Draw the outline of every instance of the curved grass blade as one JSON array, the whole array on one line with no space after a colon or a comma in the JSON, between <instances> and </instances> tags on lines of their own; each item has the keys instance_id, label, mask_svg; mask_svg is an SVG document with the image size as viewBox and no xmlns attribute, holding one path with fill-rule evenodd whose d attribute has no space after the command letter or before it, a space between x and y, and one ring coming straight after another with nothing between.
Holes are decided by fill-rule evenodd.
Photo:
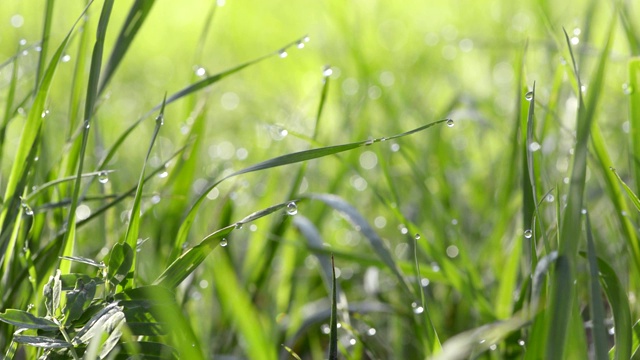
<instances>
[{"instance_id":1,"label":"curved grass blade","mask_svg":"<svg viewBox=\"0 0 640 360\"><path fill-rule=\"evenodd\" d=\"M102 93L132 43L134 39L150 12L156 0L136 0L130 10L119 34L109 59L103 73L103 77L99 87L98 94Z\"/></svg>"},{"instance_id":2,"label":"curved grass blade","mask_svg":"<svg viewBox=\"0 0 640 360\"><path fill-rule=\"evenodd\" d=\"M632 348L632 321L629 302L627 294L623 285L616 274L614 270L604 259L597 257L597 266L599 273L599 278L612 310L614 321L615 353L614 360L630 359ZM581 252L582 257L588 257L588 254Z\"/></svg>"},{"instance_id":3,"label":"curved grass blade","mask_svg":"<svg viewBox=\"0 0 640 360\"><path fill-rule=\"evenodd\" d=\"M220 240L230 233L240 225L248 223L268 215L285 207L291 202L287 201L270 207L254 213L235 223L220 229L202 239L199 244L188 250L172 263L163 272L154 282L154 285L160 285L170 288L175 288L200 265L209 254L218 244Z\"/></svg>"},{"instance_id":4,"label":"curved grass blade","mask_svg":"<svg viewBox=\"0 0 640 360\"><path fill-rule=\"evenodd\" d=\"M333 255L331 256L332 278L331 307L330 330L330 335L329 360L338 360L338 346L337 323L337 297L335 268L334 259Z\"/></svg>"},{"instance_id":5,"label":"curved grass blade","mask_svg":"<svg viewBox=\"0 0 640 360\"><path fill-rule=\"evenodd\" d=\"M442 119L401 134L395 135L388 138L381 138L319 148L301 151L284 155L261 162L233 173L215 182L204 190L202 194L194 203L185 218L178 233L177 243L181 244L185 242L192 224L196 216L199 207L211 190L224 181L233 177L243 174L282 166L306 161L323 157L343 152L382 141L384 139L394 139L410 135L447 121L447 119Z\"/></svg>"},{"instance_id":6,"label":"curved grass blade","mask_svg":"<svg viewBox=\"0 0 640 360\"><path fill-rule=\"evenodd\" d=\"M145 182L145 170L154 144L161 128L164 122L164 114L166 99L166 94L159 114L156 119L156 123L152 137L143 165L134 199L134 203L131 212L129 223L124 240L124 242L128 244L131 249L136 249L139 232L140 222L140 211L143 187ZM136 258L137 251L133 251L133 256L131 268L132 279L131 283L126 284L132 288L135 284Z\"/></svg>"},{"instance_id":7,"label":"curved grass blade","mask_svg":"<svg viewBox=\"0 0 640 360\"><path fill-rule=\"evenodd\" d=\"M385 264L388 269L395 275L402 287L408 295L413 295L412 289L407 283L398 266L393 257L378 234L354 207L338 196L329 194L311 194L306 196L313 200L318 200L322 202L343 214L353 227L363 234L367 239L376 253Z\"/></svg>"}]
</instances>

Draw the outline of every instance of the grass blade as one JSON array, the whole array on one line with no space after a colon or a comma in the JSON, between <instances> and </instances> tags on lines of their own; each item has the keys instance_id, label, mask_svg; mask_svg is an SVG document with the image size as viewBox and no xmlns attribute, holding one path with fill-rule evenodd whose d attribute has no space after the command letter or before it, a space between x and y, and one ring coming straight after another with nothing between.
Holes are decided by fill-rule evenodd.
<instances>
[{"instance_id":1,"label":"grass blade","mask_svg":"<svg viewBox=\"0 0 640 360\"><path fill-rule=\"evenodd\" d=\"M152 137L142 168L135 194L128 227L125 235L124 242L128 244L131 249L137 249L137 244L139 233L141 204L143 187L145 182L145 170L155 142L162 126L164 122L164 114L166 98L165 94L163 105L157 118L156 119L156 123ZM128 286L135 287L136 261L136 255L137 251L134 250L131 269L132 281Z\"/></svg>"},{"instance_id":2,"label":"grass blade","mask_svg":"<svg viewBox=\"0 0 640 360\"><path fill-rule=\"evenodd\" d=\"M118 66L124 57L134 39L150 12L156 0L136 0L132 6L119 34L107 64L104 70L102 79L99 87L98 94L102 93L104 89L115 72Z\"/></svg>"},{"instance_id":3,"label":"grass blade","mask_svg":"<svg viewBox=\"0 0 640 360\"><path fill-rule=\"evenodd\" d=\"M96 42L93 49L92 58L89 73L89 79L85 104L84 121L82 137L82 144L80 150L75 183L73 187L73 192L67 218L67 230L61 244L61 256L73 256L75 244L76 222L76 211L79 201L82 174L91 121L93 115L97 94L97 90L102 63L102 57L107 28L114 2L113 0L106 0L103 6L96 35ZM62 263L60 269L64 275L70 272L70 263Z\"/></svg>"},{"instance_id":4,"label":"grass blade","mask_svg":"<svg viewBox=\"0 0 640 360\"><path fill-rule=\"evenodd\" d=\"M193 204L185 218L181 226L178 234L177 243L182 244L186 241L189 231L197 213L199 207L211 190L224 181L231 178L239 175L282 166L319 158L343 152L382 141L383 137L377 139L362 141L340 145L331 146L313 149L287 154L258 163L233 173L215 182L211 185L204 189L202 194ZM436 121L404 133L393 136L385 139L394 139L410 135L447 121L447 119Z\"/></svg>"},{"instance_id":5,"label":"grass blade","mask_svg":"<svg viewBox=\"0 0 640 360\"><path fill-rule=\"evenodd\" d=\"M337 323L337 297L335 267L334 258L332 254L331 258L332 274L332 281L331 304L331 315L330 322L329 359L331 360L338 360L338 346Z\"/></svg>"},{"instance_id":6,"label":"grass blade","mask_svg":"<svg viewBox=\"0 0 640 360\"><path fill-rule=\"evenodd\" d=\"M161 285L170 288L174 288L180 284L183 280L197 268L217 245L219 241L229 234L241 224L246 224L286 207L291 202L284 202L254 213L235 223L220 229L207 236L198 244L184 253L169 266L163 272L154 282L155 285Z\"/></svg>"},{"instance_id":7,"label":"grass blade","mask_svg":"<svg viewBox=\"0 0 640 360\"><path fill-rule=\"evenodd\" d=\"M608 359L607 331L604 324L605 316L605 311L602 299L602 293L599 280L599 272L597 260L597 256L594 243L589 214L587 212L586 217L587 243L588 249L587 256L589 264L590 276L590 313L593 326L593 338L595 349L595 357L598 359Z\"/></svg>"},{"instance_id":8,"label":"grass blade","mask_svg":"<svg viewBox=\"0 0 640 360\"><path fill-rule=\"evenodd\" d=\"M553 280L551 292L551 306L547 315L547 336L546 359L559 359L563 357L571 313L572 306L575 300L575 288L572 284L575 277L575 267L579 236L581 225L581 215L585 185L587 161L587 146L595 116L595 111L604 76L604 70L611 43L615 21L611 21L608 35L594 75L588 97L588 104L584 103L581 91L582 86L571 47L571 42L565 30L565 39L570 52L574 70L578 83L578 105L577 138L575 149L568 196L560 231L559 256L556 262L556 269Z\"/></svg>"}]
</instances>

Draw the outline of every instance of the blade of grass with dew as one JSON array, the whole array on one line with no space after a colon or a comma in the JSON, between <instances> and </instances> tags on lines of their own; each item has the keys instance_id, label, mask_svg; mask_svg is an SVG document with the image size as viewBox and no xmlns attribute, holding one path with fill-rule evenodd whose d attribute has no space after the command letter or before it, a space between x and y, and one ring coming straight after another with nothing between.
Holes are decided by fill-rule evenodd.
<instances>
[{"instance_id":1,"label":"blade of grass with dew","mask_svg":"<svg viewBox=\"0 0 640 360\"><path fill-rule=\"evenodd\" d=\"M193 204L183 221L178 234L177 242L181 244L185 242L188 236L189 231L197 213L199 207L211 190L224 181L233 177L244 174L306 161L340 153L360 147L370 145L381 140L381 138L344 144L324 147L296 152L280 156L258 163L230 174L215 182L204 189L202 194ZM389 137L386 139L394 139L410 135L424 130L447 121L446 119L436 121L404 133Z\"/></svg>"},{"instance_id":2,"label":"blade of grass with dew","mask_svg":"<svg viewBox=\"0 0 640 360\"><path fill-rule=\"evenodd\" d=\"M414 242L413 246L414 252L415 271L418 291L420 294L420 305L423 311L417 311L423 314L422 319L424 323L418 329L426 332L423 342L423 347L425 351L425 354L430 355L437 354L442 351L442 346L436 329L431 318L429 307L425 298L422 282L422 278L420 268L420 264L418 258L418 241L420 237L417 233L413 238Z\"/></svg>"},{"instance_id":3,"label":"blade of grass with dew","mask_svg":"<svg viewBox=\"0 0 640 360\"><path fill-rule=\"evenodd\" d=\"M556 270L553 276L551 292L551 305L547 314L547 324L546 328L547 340L545 356L548 359L561 359L564 353L571 316L571 310L575 300L576 290L572 283L576 277L575 270L579 235L581 231L581 214L586 178L587 156L587 146L595 116L595 108L603 79L604 64L608 53L612 37L613 21L609 29L609 35L606 40L606 44L600 59L589 93L588 104L584 103L581 91L582 85L571 47L571 43L568 34L564 32L566 43L569 48L576 78L578 82L578 101L577 140L574 150L573 165L570 178L569 192L560 231L559 257L556 263Z\"/></svg>"},{"instance_id":4,"label":"blade of grass with dew","mask_svg":"<svg viewBox=\"0 0 640 360\"><path fill-rule=\"evenodd\" d=\"M331 306L330 329L329 352L329 360L338 360L338 339L337 330L338 326L337 321L337 299L336 292L337 294L336 286L337 282L335 272L335 265L333 256L331 256L332 276Z\"/></svg>"},{"instance_id":5,"label":"blade of grass with dew","mask_svg":"<svg viewBox=\"0 0 640 360\"><path fill-rule=\"evenodd\" d=\"M235 223L220 229L208 235L204 238L195 246L189 249L168 266L158 278L154 282L155 285L161 285L170 288L175 288L200 265L213 249L217 246L219 241L234 230L240 224L245 224L266 216L287 206L289 202L284 202L254 213Z\"/></svg>"},{"instance_id":6,"label":"blade of grass with dew","mask_svg":"<svg viewBox=\"0 0 640 360\"><path fill-rule=\"evenodd\" d=\"M141 218L141 203L143 187L145 182L145 170L154 145L160 130L164 122L164 114L166 98L166 94L164 95L163 105L157 118L156 118L154 131L149 146L142 168L137 187L132 208L128 227L125 235L124 242L128 244L134 250L132 264L130 272L131 276L131 283L127 282L127 287L135 287L136 263L136 253L137 243Z\"/></svg>"},{"instance_id":7,"label":"blade of grass with dew","mask_svg":"<svg viewBox=\"0 0 640 360\"><path fill-rule=\"evenodd\" d=\"M156 0L136 0L132 5L120 32L103 73L103 76L97 93L101 94L118 67L147 17Z\"/></svg>"},{"instance_id":8,"label":"blade of grass with dew","mask_svg":"<svg viewBox=\"0 0 640 360\"><path fill-rule=\"evenodd\" d=\"M592 338L595 351L595 358L600 359L608 359L607 331L605 327L605 310L602 298L602 291L600 286L598 265L597 260L597 256L590 221L589 213L587 211L586 218L587 246L588 250L587 257L589 265L590 301L589 307L591 319L593 326Z\"/></svg>"},{"instance_id":9,"label":"blade of grass with dew","mask_svg":"<svg viewBox=\"0 0 640 360\"><path fill-rule=\"evenodd\" d=\"M107 28L115 0L105 0L102 9L96 33L96 41L93 48L85 104L84 118L82 138L82 144L80 149L76 177L71 198L71 203L68 212L66 223L67 230L62 240L60 256L73 256L75 244L76 222L76 211L79 201L80 190L82 183L81 179L91 122L97 97L98 84L102 65L102 59ZM65 274L70 272L70 264L63 262L60 266L60 270Z\"/></svg>"}]
</instances>

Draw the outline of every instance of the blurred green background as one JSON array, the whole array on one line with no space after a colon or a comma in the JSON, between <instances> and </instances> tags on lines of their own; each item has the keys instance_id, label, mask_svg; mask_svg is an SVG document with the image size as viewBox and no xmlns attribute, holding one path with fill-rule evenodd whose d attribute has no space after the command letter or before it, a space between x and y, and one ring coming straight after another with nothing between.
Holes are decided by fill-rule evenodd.
<instances>
[{"instance_id":1,"label":"blurred green background","mask_svg":"<svg viewBox=\"0 0 640 360\"><path fill-rule=\"evenodd\" d=\"M176 1L158 0L98 105L86 164L92 170L102 152L137 119L161 102L164 93L173 93L204 76L215 74L278 49L308 34L309 40L302 49L290 48L285 58L272 57L221 81L197 96L171 105L149 163L157 167L182 145L193 121L192 110L205 105L206 130L196 154L198 161L189 195L175 194L160 176L146 186L142 238L149 239L141 265L140 279L148 283L156 278L171 246L165 214L172 201L191 203L211 179L276 156L309 148L394 135L439 119L453 118L455 127L440 126L411 136L311 162L299 193L336 193L355 206L382 236L395 258L410 264L413 258L412 230L442 253L419 253L429 286L427 303L433 302L432 318L441 340L501 317L482 309L485 302L491 307L499 287L505 258L515 251L515 241L529 225L523 224L518 184L522 181L520 153L512 157L524 91L536 84L536 157L541 185L540 198L549 191L559 199L566 190L573 148L577 100L564 69L568 60L563 27L570 38L587 94L593 67L605 40L607 25L616 14L610 1L339 1ZM263 245L275 241L283 243L268 274L268 288L256 297L260 313L284 333L279 341L289 340L307 308L326 297L313 256L304 249L302 235L291 230L282 238L268 238L271 219L262 219L234 235L234 241L224 253L216 249L184 292L184 303L190 314L212 314L190 319L204 344L210 343L211 353L233 352L237 342L218 332L231 325L215 315L223 312L211 285L218 257L229 254L240 281L252 292L251 278ZM392 294L396 280L386 271L378 276L382 294L367 288L377 267L356 256L374 257L363 236L333 211L328 213L317 202L299 203L299 213L314 220L328 246L347 255L335 259L349 301L365 301L375 298L392 305L395 315L410 309L411 302ZM192 244L220 226L225 213L235 221L254 211L284 201L299 164L246 175L219 186L200 210L190 238ZM623 91L631 52L622 27L616 28L597 123L602 129L614 166L626 180L630 171L628 98ZM21 67L18 99L32 90L43 17L42 2L6 0L0 2L0 64L19 52ZM68 106L79 37L73 39L55 78L49 99L41 166L54 168L65 151L65 142L78 128L77 119L69 119ZM616 235L618 226L602 186L602 176L587 172L587 199L601 256L612 262L625 282L629 276L626 245ZM108 185L93 184L90 193L119 193L136 184L154 123L148 118L127 141L107 168L113 170ZM122 220L131 203L124 203L78 233L78 255L100 259L126 230ZM384 329L381 348L368 344L381 359L409 344L405 354L414 354L415 341L394 341L408 330L388 315L363 316L359 321ZM57 2L50 41L57 46L82 10L83 2ZM332 68L327 102L318 129L317 143L310 143L322 86L322 71L327 64ZM116 1L105 48L110 50L133 1ZM7 175L22 126L20 115L9 127L1 173ZM453 284L447 274L441 276L439 259L448 259L464 284ZM542 204L542 214L549 223L548 233L556 234L554 201ZM0 101L10 80L10 70L0 67ZM628 19L640 19L640 7L629 1L624 10ZM315 339L293 349L317 357ZM100 7L92 6L88 16L95 32ZM518 88L520 59L524 52L522 88ZM203 29L213 10L212 22L203 38ZM414 225L405 224L395 213L396 209ZM631 306L637 313L636 297L629 293ZM281 289L287 281L294 289ZM320 335L320 323L312 330Z\"/></svg>"}]
</instances>

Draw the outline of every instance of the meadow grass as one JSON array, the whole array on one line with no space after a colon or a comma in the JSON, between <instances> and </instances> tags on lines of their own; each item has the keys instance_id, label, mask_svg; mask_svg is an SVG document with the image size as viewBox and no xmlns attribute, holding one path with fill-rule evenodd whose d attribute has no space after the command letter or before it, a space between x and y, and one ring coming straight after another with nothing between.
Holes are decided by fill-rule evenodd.
<instances>
[{"instance_id":1,"label":"meadow grass","mask_svg":"<svg viewBox=\"0 0 640 360\"><path fill-rule=\"evenodd\" d=\"M640 10L632 3L587 1L574 6L553 3L465 2L462 14L451 4L425 5L418 0L395 4L330 1L309 5L254 2L250 5L219 2L87 1L84 7L47 1L42 8L9 2L0 3L0 191L0 354L8 359L152 358L441 359L628 359L640 356L639 276L640 106L640 32L633 21Z\"/></svg>"}]
</instances>

